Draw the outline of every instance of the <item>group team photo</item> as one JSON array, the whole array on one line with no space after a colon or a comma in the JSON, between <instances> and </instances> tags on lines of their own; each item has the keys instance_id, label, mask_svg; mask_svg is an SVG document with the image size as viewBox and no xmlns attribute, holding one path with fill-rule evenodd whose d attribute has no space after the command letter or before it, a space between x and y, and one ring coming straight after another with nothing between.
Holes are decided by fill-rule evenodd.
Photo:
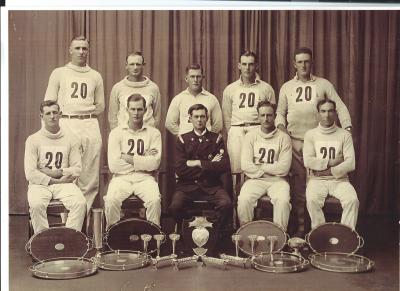
<instances>
[{"instance_id":1,"label":"group team photo","mask_svg":"<svg viewBox=\"0 0 400 291\"><path fill-rule=\"evenodd\" d=\"M394 290L398 284L396 249L398 236L396 228L400 206L399 197L399 100L400 86L397 69L399 64L400 15L398 11L273 11L10 11L8 15L9 29L9 173L10 253L15 255L15 262L10 255L10 290L24 290L30 286L42 290L95 290L267 290L353 290ZM98 269L128 272L103 272Z\"/></svg>"}]
</instances>

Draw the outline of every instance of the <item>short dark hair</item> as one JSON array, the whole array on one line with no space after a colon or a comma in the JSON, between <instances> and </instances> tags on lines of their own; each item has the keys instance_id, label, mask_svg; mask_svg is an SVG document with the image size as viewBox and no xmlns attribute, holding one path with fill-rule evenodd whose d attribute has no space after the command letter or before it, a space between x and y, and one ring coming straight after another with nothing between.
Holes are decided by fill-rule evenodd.
<instances>
[{"instance_id":1,"label":"short dark hair","mask_svg":"<svg viewBox=\"0 0 400 291\"><path fill-rule=\"evenodd\" d=\"M142 100L145 111L146 109L146 99L141 95L136 93L131 95L130 95L127 100L127 108L129 108L129 102L134 101L138 101Z\"/></svg>"},{"instance_id":2,"label":"short dark hair","mask_svg":"<svg viewBox=\"0 0 400 291\"><path fill-rule=\"evenodd\" d=\"M242 55L243 56L252 56L254 58L254 62L257 63L258 63L258 58L256 53L250 50L245 50L243 51L242 51L239 57L239 64L241 60Z\"/></svg>"},{"instance_id":3,"label":"short dark hair","mask_svg":"<svg viewBox=\"0 0 400 291\"><path fill-rule=\"evenodd\" d=\"M60 107L58 103L56 101L52 100L45 100L47 101L42 101L40 105L40 113L43 114L44 112L44 107L49 107L55 105L58 107L58 111L60 111Z\"/></svg>"},{"instance_id":4,"label":"short dark hair","mask_svg":"<svg viewBox=\"0 0 400 291\"><path fill-rule=\"evenodd\" d=\"M265 101L261 101L258 103L256 108L258 113L259 113L259 109L262 107L271 107L273 110L275 115L276 111L276 107L277 109L276 105L268 101L264 100Z\"/></svg>"},{"instance_id":5,"label":"short dark hair","mask_svg":"<svg viewBox=\"0 0 400 291\"><path fill-rule=\"evenodd\" d=\"M73 38L72 39L70 42L71 45L73 41L86 41L89 45L89 42L87 38L83 35L78 35L80 36L77 36Z\"/></svg>"},{"instance_id":6,"label":"short dark hair","mask_svg":"<svg viewBox=\"0 0 400 291\"><path fill-rule=\"evenodd\" d=\"M132 56L141 56L142 58L142 62L143 66L145 64L145 60L143 55L142 52L138 51L133 52L129 53L126 57L126 62L127 62L129 57Z\"/></svg>"},{"instance_id":7,"label":"short dark hair","mask_svg":"<svg viewBox=\"0 0 400 291\"><path fill-rule=\"evenodd\" d=\"M312 60L312 50L310 48L306 47L300 47L296 49L295 49L293 57L294 57L294 60L296 60L296 55L301 54L309 54Z\"/></svg>"},{"instance_id":8,"label":"short dark hair","mask_svg":"<svg viewBox=\"0 0 400 291\"><path fill-rule=\"evenodd\" d=\"M201 70L201 74L203 75L204 73L203 66L202 68L201 64L196 63L192 63L192 64L187 65L185 69L186 76L188 74L189 70Z\"/></svg>"},{"instance_id":9,"label":"short dark hair","mask_svg":"<svg viewBox=\"0 0 400 291\"><path fill-rule=\"evenodd\" d=\"M193 112L195 110L205 110L206 115L208 116L208 111L207 107L206 107L202 104L195 104L191 106L188 110L188 113L191 117Z\"/></svg>"},{"instance_id":10,"label":"short dark hair","mask_svg":"<svg viewBox=\"0 0 400 291\"><path fill-rule=\"evenodd\" d=\"M330 99L325 96L322 100L318 101L316 105L318 112L319 112L321 106L326 103L330 103L333 104L334 110L336 110L336 102Z\"/></svg>"}]
</instances>

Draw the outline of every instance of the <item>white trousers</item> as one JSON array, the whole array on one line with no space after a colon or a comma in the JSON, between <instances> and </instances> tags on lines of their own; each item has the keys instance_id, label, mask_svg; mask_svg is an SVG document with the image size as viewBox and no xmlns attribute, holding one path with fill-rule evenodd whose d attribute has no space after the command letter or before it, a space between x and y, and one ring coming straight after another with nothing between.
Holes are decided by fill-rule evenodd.
<instances>
[{"instance_id":1,"label":"white trousers","mask_svg":"<svg viewBox=\"0 0 400 291\"><path fill-rule=\"evenodd\" d=\"M132 181L132 175L128 174L126 175L120 175L116 177L113 177L109 184L108 190L106 196L104 196L104 206L107 225L107 229L112 225L120 220L121 216L121 207L123 201L133 194L139 197L144 202L144 206L146 209L146 219L160 226L161 204L160 194L157 182L155 181L154 177L150 176L138 182L136 181Z\"/></svg>"},{"instance_id":2,"label":"white trousers","mask_svg":"<svg viewBox=\"0 0 400 291\"><path fill-rule=\"evenodd\" d=\"M230 160L231 170L233 174L242 172L241 165L241 150L244 137L246 133L259 127L259 124L254 126L250 126L244 127L238 126L231 126L228 133L227 142L227 148Z\"/></svg>"},{"instance_id":3,"label":"white trousers","mask_svg":"<svg viewBox=\"0 0 400 291\"><path fill-rule=\"evenodd\" d=\"M69 211L66 223L66 227L72 228L78 231L82 231L82 226L86 212L86 201L79 188L74 183L67 183L65 184L54 184L49 186L41 185L29 185L28 190L28 196L29 210L34 231L36 233L44 229L49 228L47 217L47 207L51 199L59 199Z\"/></svg>"},{"instance_id":4,"label":"white trousers","mask_svg":"<svg viewBox=\"0 0 400 291\"><path fill-rule=\"evenodd\" d=\"M307 208L310 215L312 227L313 228L325 222L325 217L322 208L324 206L325 200L328 194L331 195L340 200L343 210L341 218L341 223L346 225L354 229L356 225L359 206L359 202L356 191L349 181L327 180L311 179L307 182L306 194Z\"/></svg>"},{"instance_id":5,"label":"white trousers","mask_svg":"<svg viewBox=\"0 0 400 291\"><path fill-rule=\"evenodd\" d=\"M290 186L284 179L272 182L261 179L247 179L241 189L238 199L238 204L237 211L240 224L242 225L253 220L254 216L254 208L256 207L258 199L267 194L271 198L271 202L273 205L273 222L281 226L285 231L287 228L291 208L290 201Z\"/></svg>"},{"instance_id":6,"label":"white trousers","mask_svg":"<svg viewBox=\"0 0 400 291\"><path fill-rule=\"evenodd\" d=\"M80 147L82 156L82 170L77 182L78 187L80 188L87 202L87 210L89 213L96 196L99 191L100 158L101 152L102 140L99 127L98 120L94 118L88 119L76 119L60 118L60 126L65 130L71 132L80 143Z\"/></svg>"}]
</instances>

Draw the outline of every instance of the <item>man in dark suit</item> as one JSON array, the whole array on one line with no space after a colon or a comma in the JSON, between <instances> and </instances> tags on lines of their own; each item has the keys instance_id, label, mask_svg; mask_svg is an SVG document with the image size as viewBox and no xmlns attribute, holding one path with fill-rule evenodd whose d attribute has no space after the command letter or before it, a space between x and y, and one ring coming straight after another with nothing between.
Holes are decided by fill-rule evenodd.
<instances>
[{"instance_id":1,"label":"man in dark suit","mask_svg":"<svg viewBox=\"0 0 400 291\"><path fill-rule=\"evenodd\" d=\"M229 158L221 135L207 130L206 125L208 117L208 110L203 104L195 104L188 109L189 120L193 125L193 130L178 137L176 142L175 163L175 170L178 178L175 192L169 209L178 224L181 225L183 219L189 218L187 211L194 200L207 200L213 205L216 211L217 220L213 227L218 231L226 224L232 210L232 203L229 195L223 188L221 179L221 175L230 171Z\"/></svg>"}]
</instances>

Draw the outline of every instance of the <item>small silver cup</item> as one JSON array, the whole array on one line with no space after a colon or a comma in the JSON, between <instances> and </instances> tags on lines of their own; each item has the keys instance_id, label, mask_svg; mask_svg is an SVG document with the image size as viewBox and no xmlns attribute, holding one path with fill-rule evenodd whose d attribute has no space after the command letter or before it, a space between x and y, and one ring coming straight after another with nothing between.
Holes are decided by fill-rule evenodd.
<instances>
[{"instance_id":1,"label":"small silver cup","mask_svg":"<svg viewBox=\"0 0 400 291\"><path fill-rule=\"evenodd\" d=\"M169 236L169 237L172 242L172 255L175 255L176 247L176 242L180 239L180 235L175 233L171 233Z\"/></svg>"},{"instance_id":2,"label":"small silver cup","mask_svg":"<svg viewBox=\"0 0 400 291\"><path fill-rule=\"evenodd\" d=\"M163 241L165 237L165 235L161 234L155 234L157 235L153 235L153 237L156 241L157 245L157 258L160 258L160 251L161 241Z\"/></svg>"},{"instance_id":3,"label":"small silver cup","mask_svg":"<svg viewBox=\"0 0 400 291\"><path fill-rule=\"evenodd\" d=\"M235 251L236 257L239 257L239 241L240 241L242 236L238 234L234 234L231 236L233 243L234 241L235 247Z\"/></svg>"},{"instance_id":4,"label":"small silver cup","mask_svg":"<svg viewBox=\"0 0 400 291\"><path fill-rule=\"evenodd\" d=\"M143 241L143 249L145 254L147 254L148 248L148 244L149 242L152 238L152 236L148 234L143 234L140 236Z\"/></svg>"}]
</instances>

